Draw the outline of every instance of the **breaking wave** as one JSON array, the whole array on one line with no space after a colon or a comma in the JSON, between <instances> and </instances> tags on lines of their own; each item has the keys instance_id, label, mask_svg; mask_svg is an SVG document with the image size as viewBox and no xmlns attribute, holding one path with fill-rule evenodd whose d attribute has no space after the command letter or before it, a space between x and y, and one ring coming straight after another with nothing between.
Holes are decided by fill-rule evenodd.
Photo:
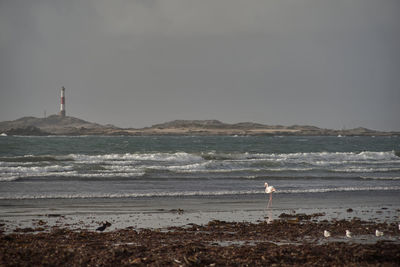
<instances>
[{"instance_id":1,"label":"breaking wave","mask_svg":"<svg viewBox=\"0 0 400 267\"><path fill-rule=\"evenodd\" d=\"M173 197L218 196L241 195L247 195L266 194L261 190L227 190L225 191L195 191L173 192L162 192L140 193L83 193L61 194L52 194L28 195L0 196L0 199L76 199L99 198L140 198L163 197ZM316 193L339 192L373 191L400 191L400 186L395 186L393 187L348 187L326 188L304 189L297 189L279 190L274 194L303 194L307 193L311 194Z\"/></svg>"},{"instance_id":2,"label":"breaking wave","mask_svg":"<svg viewBox=\"0 0 400 267\"><path fill-rule=\"evenodd\" d=\"M323 152L267 154L257 153L218 153L213 151L205 153L188 153L184 152L168 153L139 153L109 154L88 155L84 154L72 154L60 156L51 156L47 155L39 156L28 155L21 157L0 157L0 181L12 181L20 178L35 177L79 177L83 178L100 177L106 178L121 177L133 178L145 175L149 176L159 174L172 176L177 175L193 175L197 174L224 175L228 177L241 173L244 178L256 173L267 175L278 175L282 174L296 176L300 173L308 174L312 173L324 177L332 175L328 173L347 174L354 174L354 177L364 173L388 173L397 178L400 171L400 159L394 151L378 152L367 151L358 153L352 152Z\"/></svg>"}]
</instances>

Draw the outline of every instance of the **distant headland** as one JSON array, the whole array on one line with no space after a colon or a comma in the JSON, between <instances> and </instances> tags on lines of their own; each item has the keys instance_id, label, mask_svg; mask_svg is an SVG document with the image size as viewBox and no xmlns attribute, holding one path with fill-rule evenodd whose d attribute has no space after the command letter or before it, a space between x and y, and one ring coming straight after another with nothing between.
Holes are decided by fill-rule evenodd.
<instances>
[{"instance_id":1,"label":"distant headland","mask_svg":"<svg viewBox=\"0 0 400 267\"><path fill-rule=\"evenodd\" d=\"M224 123L217 120L176 120L139 129L129 128L121 128L110 125L103 125L68 116L52 115L45 118L25 117L12 121L8 121L0 122L0 133L4 133L4 135L32 135L36 136L59 135L68 135L72 136L87 135L97 135L116 136L120 135L129 136L144 136L159 135L182 136L194 135L199 136L228 135L247 136L275 136L273 135L294 136L400 136L400 132L385 132L367 129L361 127L352 129L340 130L336 130L320 128L313 126L295 125L291 126L271 125L267 125L249 122L244 122L232 124Z\"/></svg>"}]
</instances>

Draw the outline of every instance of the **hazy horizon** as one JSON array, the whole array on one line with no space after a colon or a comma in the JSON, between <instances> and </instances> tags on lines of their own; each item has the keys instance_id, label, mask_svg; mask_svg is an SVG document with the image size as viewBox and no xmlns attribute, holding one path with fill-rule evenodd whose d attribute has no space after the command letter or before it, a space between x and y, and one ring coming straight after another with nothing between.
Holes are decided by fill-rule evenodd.
<instances>
[{"instance_id":1,"label":"hazy horizon","mask_svg":"<svg viewBox=\"0 0 400 267\"><path fill-rule=\"evenodd\" d=\"M45 109L47 115L58 114L61 86L66 88L66 115L102 124L111 124L125 128L140 128L177 119L197 120L214 119L227 123L252 122L273 125L311 125L323 128L337 129L362 127L386 131L400 131L400 84L397 79L400 72L400 2L396 0L298 0L263 1L213 0L194 1L190 0L136 0L132 1L80 0L16 0L0 1L0 121L13 120L26 116L43 117Z\"/></svg>"}]
</instances>

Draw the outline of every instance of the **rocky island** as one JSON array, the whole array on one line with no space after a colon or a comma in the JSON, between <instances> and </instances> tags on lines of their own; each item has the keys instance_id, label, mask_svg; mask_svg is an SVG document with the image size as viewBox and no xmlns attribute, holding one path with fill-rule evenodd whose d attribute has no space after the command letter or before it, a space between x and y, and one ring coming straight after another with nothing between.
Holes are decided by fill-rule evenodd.
<instances>
[{"instance_id":1,"label":"rocky island","mask_svg":"<svg viewBox=\"0 0 400 267\"><path fill-rule=\"evenodd\" d=\"M352 129L342 130L325 129L313 126L301 125L286 126L278 125L267 125L250 122L245 122L230 124L215 120L176 120L139 129L131 128L121 128L111 125L103 125L86 121L75 117L67 116L52 115L45 118L25 117L12 121L8 121L0 122L0 132L9 135L31 135L35 136L58 135L69 135L73 136L84 135L99 135L114 136L118 135L135 136L166 135L194 135L198 136L221 135L256 136L279 135L312 136L400 136L400 132L385 132L367 129L361 127Z\"/></svg>"}]
</instances>

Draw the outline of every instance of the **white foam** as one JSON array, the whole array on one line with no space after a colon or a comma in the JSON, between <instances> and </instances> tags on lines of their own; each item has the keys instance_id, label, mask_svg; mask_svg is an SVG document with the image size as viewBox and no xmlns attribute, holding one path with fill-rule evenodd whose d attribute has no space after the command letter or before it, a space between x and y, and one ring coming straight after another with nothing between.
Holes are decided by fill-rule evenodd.
<instances>
[{"instance_id":1,"label":"white foam","mask_svg":"<svg viewBox=\"0 0 400 267\"><path fill-rule=\"evenodd\" d=\"M4 177L0 177L0 182L5 182L18 180L20 177L18 176L6 176Z\"/></svg>"},{"instance_id":2,"label":"white foam","mask_svg":"<svg viewBox=\"0 0 400 267\"><path fill-rule=\"evenodd\" d=\"M381 152L364 151L359 153L349 152L322 152L275 154L251 153L218 153L214 151L198 155L184 152L168 153L136 153L96 155L72 154L65 156L36 156L40 158L52 157L58 161L18 162L22 157L16 157L14 163L11 156L5 161L0 161L0 181L10 181L20 178L32 176L49 176L94 177L107 176L132 177L144 175L145 171L169 171L175 173L226 173L243 172L312 172L317 171L321 173L325 172L346 173L399 173L400 157L397 157L393 151ZM32 155L26 155L27 159L36 157Z\"/></svg>"},{"instance_id":3,"label":"white foam","mask_svg":"<svg viewBox=\"0 0 400 267\"><path fill-rule=\"evenodd\" d=\"M36 162L1 162L0 160L0 168L3 167L14 167L25 166L34 165L38 163Z\"/></svg>"},{"instance_id":4,"label":"white foam","mask_svg":"<svg viewBox=\"0 0 400 267\"><path fill-rule=\"evenodd\" d=\"M34 195L28 194L24 195L0 196L0 199L76 199L99 198L133 198L156 197L170 197L203 196L214 196L237 195L244 195L265 194L263 190L227 190L223 191L194 191L172 192L167 192L135 193L134 192L128 193L85 193L63 194L38 194ZM400 191L400 186L395 186L393 187L348 187L328 188L300 189L278 190L273 194L292 194L317 193L340 192L365 191Z\"/></svg>"},{"instance_id":5,"label":"white foam","mask_svg":"<svg viewBox=\"0 0 400 267\"><path fill-rule=\"evenodd\" d=\"M377 152L365 151L360 153L348 152L320 152L300 153L278 154L257 154L258 157L279 161L308 162L346 162L353 161L357 162L364 161L372 161L374 162L379 161L388 160L400 163L400 158L395 155L393 151L383 152Z\"/></svg>"},{"instance_id":6,"label":"white foam","mask_svg":"<svg viewBox=\"0 0 400 267\"><path fill-rule=\"evenodd\" d=\"M171 197L194 196L214 196L233 195L256 194L261 193L258 191L251 190L247 191L196 191L174 192L163 192L141 193L89 193L67 194L45 194L37 195L24 195L8 197L0 196L0 199L72 199L95 198L132 198L155 197Z\"/></svg>"},{"instance_id":7,"label":"white foam","mask_svg":"<svg viewBox=\"0 0 400 267\"><path fill-rule=\"evenodd\" d=\"M144 167L147 169L156 170L166 170L179 172L180 171L199 171L204 170L204 169L208 164L205 162L201 163L197 163L185 165L176 165L168 166L158 165L148 166Z\"/></svg>"},{"instance_id":8,"label":"white foam","mask_svg":"<svg viewBox=\"0 0 400 267\"><path fill-rule=\"evenodd\" d=\"M77 173L70 175L67 176L71 177L76 177L95 178L113 178L118 177L127 178L140 177L144 175L145 173L146 172L136 171L132 171L130 172L124 172L100 173L86 173L82 174L82 173L77 174Z\"/></svg>"},{"instance_id":9,"label":"white foam","mask_svg":"<svg viewBox=\"0 0 400 267\"><path fill-rule=\"evenodd\" d=\"M53 165L49 165L51 166L34 166L30 167L16 166L0 167L0 175L4 174L13 173L27 173L34 174L39 173L56 172L60 172L73 170L73 166L69 165L70 166Z\"/></svg>"},{"instance_id":10,"label":"white foam","mask_svg":"<svg viewBox=\"0 0 400 267\"><path fill-rule=\"evenodd\" d=\"M121 165L113 165L111 166L104 166L104 168L110 172L122 172L126 173L137 172L144 168L138 167L129 166Z\"/></svg>"},{"instance_id":11,"label":"white foam","mask_svg":"<svg viewBox=\"0 0 400 267\"><path fill-rule=\"evenodd\" d=\"M374 176L361 176L360 178L367 180L400 180L400 177L390 177L384 176L380 177Z\"/></svg>"},{"instance_id":12,"label":"white foam","mask_svg":"<svg viewBox=\"0 0 400 267\"><path fill-rule=\"evenodd\" d=\"M143 176L146 172L137 170L138 171L124 172L107 172L83 173L79 173L76 171L53 172L39 173L20 173L0 174L0 182L14 181L20 179L34 177L32 178L39 177L53 177L76 178L113 178L117 177L122 178L130 178L139 177Z\"/></svg>"},{"instance_id":13,"label":"white foam","mask_svg":"<svg viewBox=\"0 0 400 267\"><path fill-rule=\"evenodd\" d=\"M0 174L1 175L0 180L0 182L13 181L24 178L35 177L66 177L71 176L78 175L76 171L66 171L64 172L57 172L37 173L12 173Z\"/></svg>"},{"instance_id":14,"label":"white foam","mask_svg":"<svg viewBox=\"0 0 400 267\"><path fill-rule=\"evenodd\" d=\"M331 169L331 171L336 172L355 173L363 173L382 172L399 172L400 170L400 168L369 168L361 167L351 166L349 167L343 168Z\"/></svg>"},{"instance_id":15,"label":"white foam","mask_svg":"<svg viewBox=\"0 0 400 267\"><path fill-rule=\"evenodd\" d=\"M133 154L129 153L123 154L113 154L95 155L73 154L68 155L75 160L79 161L92 162L99 162L120 160L124 161L128 160L139 161L160 161L169 162L167 161L179 162L202 161L202 157L198 156L184 152L178 152L174 153L151 153Z\"/></svg>"},{"instance_id":16,"label":"white foam","mask_svg":"<svg viewBox=\"0 0 400 267\"><path fill-rule=\"evenodd\" d=\"M299 189L283 190L275 192L277 193L318 193L335 192L339 192L360 191L392 191L392 190L396 191L400 190L400 186L393 186L391 187L346 187L326 188L305 189Z\"/></svg>"}]
</instances>

